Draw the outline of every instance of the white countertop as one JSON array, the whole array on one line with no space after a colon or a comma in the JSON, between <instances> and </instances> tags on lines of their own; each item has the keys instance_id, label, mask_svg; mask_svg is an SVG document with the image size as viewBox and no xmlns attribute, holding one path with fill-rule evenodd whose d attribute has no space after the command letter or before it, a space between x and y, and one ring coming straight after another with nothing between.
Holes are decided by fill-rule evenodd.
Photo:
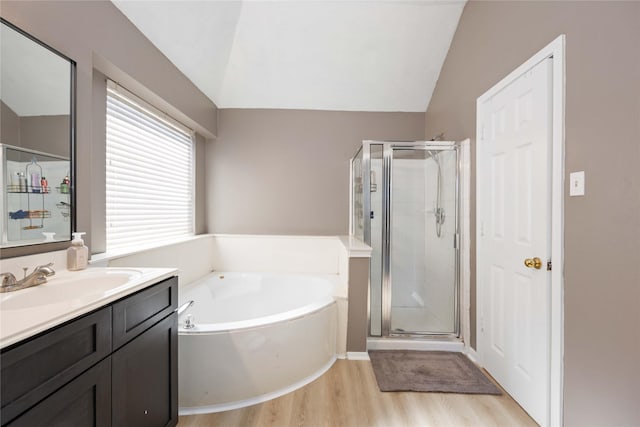
<instances>
[{"instance_id":1,"label":"white countertop","mask_svg":"<svg viewBox=\"0 0 640 427\"><path fill-rule=\"evenodd\" d=\"M0 348L3 348L115 301L169 277L177 275L177 269L173 268L89 268L85 270L75 272L66 270L58 273L48 279L47 283L22 290L0 294Z\"/></svg>"},{"instance_id":2,"label":"white countertop","mask_svg":"<svg viewBox=\"0 0 640 427\"><path fill-rule=\"evenodd\" d=\"M346 249L349 257L352 258L370 258L372 253L372 247L363 242L354 236L351 235L347 236L337 236Z\"/></svg>"}]
</instances>

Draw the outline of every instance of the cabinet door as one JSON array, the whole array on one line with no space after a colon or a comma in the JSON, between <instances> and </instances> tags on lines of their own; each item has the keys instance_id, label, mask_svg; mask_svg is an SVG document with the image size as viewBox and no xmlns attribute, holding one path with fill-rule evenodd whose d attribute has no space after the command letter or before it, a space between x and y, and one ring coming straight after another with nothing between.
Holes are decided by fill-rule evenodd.
<instances>
[{"instance_id":1,"label":"cabinet door","mask_svg":"<svg viewBox=\"0 0 640 427\"><path fill-rule=\"evenodd\" d=\"M10 427L64 427L68 426L81 427L111 427L111 360L107 358L40 402L5 426Z\"/></svg>"},{"instance_id":2,"label":"cabinet door","mask_svg":"<svg viewBox=\"0 0 640 427\"><path fill-rule=\"evenodd\" d=\"M177 326L177 314L173 313L112 354L113 386L112 417L114 426L125 427L152 427L175 426L178 420L177 409Z\"/></svg>"},{"instance_id":3,"label":"cabinet door","mask_svg":"<svg viewBox=\"0 0 640 427\"><path fill-rule=\"evenodd\" d=\"M0 370L0 396L3 423L10 421L106 357L111 353L111 307L106 307L96 312L74 320L10 348L2 351Z\"/></svg>"}]
</instances>

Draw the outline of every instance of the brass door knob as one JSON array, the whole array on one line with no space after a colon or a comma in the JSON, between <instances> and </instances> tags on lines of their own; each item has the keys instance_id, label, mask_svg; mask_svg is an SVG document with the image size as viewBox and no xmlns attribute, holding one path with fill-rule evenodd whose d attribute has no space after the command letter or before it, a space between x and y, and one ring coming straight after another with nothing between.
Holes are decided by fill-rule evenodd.
<instances>
[{"instance_id":1,"label":"brass door knob","mask_svg":"<svg viewBox=\"0 0 640 427\"><path fill-rule=\"evenodd\" d=\"M540 269L542 265L542 262L540 258L536 257L532 258L528 258L524 260L524 265L529 268L531 268Z\"/></svg>"}]
</instances>

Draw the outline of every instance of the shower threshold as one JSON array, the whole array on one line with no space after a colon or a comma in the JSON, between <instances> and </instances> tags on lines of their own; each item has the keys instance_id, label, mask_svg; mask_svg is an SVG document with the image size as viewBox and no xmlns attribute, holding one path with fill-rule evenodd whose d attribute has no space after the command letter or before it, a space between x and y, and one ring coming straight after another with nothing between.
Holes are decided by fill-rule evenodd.
<instances>
[{"instance_id":1,"label":"shower threshold","mask_svg":"<svg viewBox=\"0 0 640 427\"><path fill-rule=\"evenodd\" d=\"M464 344L461 338L451 335L411 335L404 334L388 337L367 337L367 350L411 350L434 351L449 351L460 352L464 351Z\"/></svg>"}]
</instances>

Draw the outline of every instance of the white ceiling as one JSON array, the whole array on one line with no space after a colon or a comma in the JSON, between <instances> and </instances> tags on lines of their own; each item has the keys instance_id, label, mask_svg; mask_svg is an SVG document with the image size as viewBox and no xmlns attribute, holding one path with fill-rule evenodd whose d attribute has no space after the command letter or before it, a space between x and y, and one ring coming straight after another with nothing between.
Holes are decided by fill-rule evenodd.
<instances>
[{"instance_id":1,"label":"white ceiling","mask_svg":"<svg viewBox=\"0 0 640 427\"><path fill-rule=\"evenodd\" d=\"M466 1L399 1L329 0L321 1L158 1L112 0L117 7L205 94L220 108L273 108L327 110L425 112Z\"/></svg>"},{"instance_id":2,"label":"white ceiling","mask_svg":"<svg viewBox=\"0 0 640 427\"><path fill-rule=\"evenodd\" d=\"M68 61L29 39L11 28L3 24L0 28L0 99L15 113L19 116L68 115L70 111L70 103L71 67Z\"/></svg>"}]
</instances>

